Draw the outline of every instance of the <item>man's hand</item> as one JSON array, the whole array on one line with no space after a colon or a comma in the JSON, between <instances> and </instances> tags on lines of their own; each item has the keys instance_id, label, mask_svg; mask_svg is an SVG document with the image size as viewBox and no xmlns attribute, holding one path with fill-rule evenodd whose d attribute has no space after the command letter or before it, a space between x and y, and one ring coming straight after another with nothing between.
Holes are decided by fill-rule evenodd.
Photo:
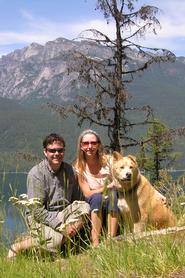
<instances>
[{"instance_id":1,"label":"man's hand","mask_svg":"<svg viewBox=\"0 0 185 278\"><path fill-rule=\"evenodd\" d=\"M65 236L67 237L71 237L75 236L78 231L82 228L83 224L83 220L81 219L73 219L69 220L67 223L63 224L62 224L56 229Z\"/></svg>"},{"instance_id":2,"label":"man's hand","mask_svg":"<svg viewBox=\"0 0 185 278\"><path fill-rule=\"evenodd\" d=\"M70 224L66 225L66 227L65 232L66 236L71 237L76 236L74 235L78 232L77 231L75 224Z\"/></svg>"}]
</instances>

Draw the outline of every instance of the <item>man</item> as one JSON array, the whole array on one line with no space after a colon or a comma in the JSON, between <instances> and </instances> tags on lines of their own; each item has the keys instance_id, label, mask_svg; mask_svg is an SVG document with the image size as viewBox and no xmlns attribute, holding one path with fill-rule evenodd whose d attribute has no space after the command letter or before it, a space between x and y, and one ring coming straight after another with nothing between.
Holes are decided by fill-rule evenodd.
<instances>
[{"instance_id":1,"label":"man","mask_svg":"<svg viewBox=\"0 0 185 278\"><path fill-rule=\"evenodd\" d=\"M43 140L43 150L45 157L45 159L31 169L27 177L27 185L28 199L39 198L41 205L28 214L28 223L31 229L37 232L38 236L25 239L21 242L14 243L11 248L8 254L8 258L15 256L17 252L30 247L39 245L39 240L40 238L44 239L46 247L48 250L55 252L60 249L66 237L73 237L83 226L86 217L89 213L89 206L85 201L80 201L80 192L76 178L74 174L72 166L63 161L65 149L65 142L63 138L56 134L50 134Z\"/></svg>"}]
</instances>

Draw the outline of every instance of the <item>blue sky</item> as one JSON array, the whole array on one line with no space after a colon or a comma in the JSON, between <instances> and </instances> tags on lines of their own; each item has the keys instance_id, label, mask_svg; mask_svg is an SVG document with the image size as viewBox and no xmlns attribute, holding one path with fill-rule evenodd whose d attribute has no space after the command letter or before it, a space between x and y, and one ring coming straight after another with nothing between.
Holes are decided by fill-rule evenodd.
<instances>
[{"instance_id":1,"label":"blue sky","mask_svg":"<svg viewBox=\"0 0 185 278\"><path fill-rule=\"evenodd\" d=\"M63 37L69 39L73 39L83 30L90 28L95 28L110 35L113 31L113 27L111 24L107 25L105 20L99 11L95 11L96 0L0 0L0 56L5 55L16 49L26 46L33 42L44 44L48 41L53 40L59 37ZM139 5L144 4L154 5L160 9L162 9L158 16L163 29L159 30L157 36L150 34L147 35L143 44L146 46L159 47L167 48L172 51L178 56L185 56L185 0L138 0Z\"/></svg>"}]
</instances>

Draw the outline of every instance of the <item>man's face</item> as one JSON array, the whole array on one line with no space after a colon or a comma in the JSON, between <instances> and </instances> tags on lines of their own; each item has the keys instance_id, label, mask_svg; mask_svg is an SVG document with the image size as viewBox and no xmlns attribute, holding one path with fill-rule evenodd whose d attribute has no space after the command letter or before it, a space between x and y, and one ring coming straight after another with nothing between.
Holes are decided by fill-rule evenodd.
<instances>
[{"instance_id":1,"label":"man's face","mask_svg":"<svg viewBox=\"0 0 185 278\"><path fill-rule=\"evenodd\" d=\"M64 157L64 147L63 143L59 142L60 141L56 141L51 144L47 145L47 148L44 149L44 153L52 169L55 171L59 169Z\"/></svg>"}]
</instances>

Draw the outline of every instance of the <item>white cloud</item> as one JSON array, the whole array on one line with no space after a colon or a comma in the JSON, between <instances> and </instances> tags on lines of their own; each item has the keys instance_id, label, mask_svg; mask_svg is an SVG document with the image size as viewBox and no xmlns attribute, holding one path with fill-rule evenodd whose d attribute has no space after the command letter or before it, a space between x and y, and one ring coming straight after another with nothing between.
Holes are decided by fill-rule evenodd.
<instances>
[{"instance_id":1,"label":"white cloud","mask_svg":"<svg viewBox=\"0 0 185 278\"><path fill-rule=\"evenodd\" d=\"M149 35L148 37L148 41L149 45L153 45L157 44L157 47L163 47L168 49L178 54L179 53L184 53L183 55L185 55L185 51L184 45L185 39L185 16L184 18L185 10L185 1L179 0L173 1L175 0L165 0L161 1L154 1L157 2L161 2L159 3L155 3L155 6L159 6L159 4L163 11L159 14L159 20L161 24L162 29L157 31L157 36L152 35L154 36Z\"/></svg>"},{"instance_id":2,"label":"white cloud","mask_svg":"<svg viewBox=\"0 0 185 278\"><path fill-rule=\"evenodd\" d=\"M25 43L38 42L42 42L46 41L49 37L45 34L46 35L42 34L28 33L21 32L23 33L15 32L0 32L0 44L10 44Z\"/></svg>"},{"instance_id":3,"label":"white cloud","mask_svg":"<svg viewBox=\"0 0 185 278\"><path fill-rule=\"evenodd\" d=\"M25 43L29 43L33 42L44 43L50 40L56 39L58 37L64 37L70 39L76 38L83 30L91 28L95 28L105 33L113 33L113 25L107 25L105 20L94 20L84 21L78 22L80 21L70 23L62 22L52 22L43 18L36 18L29 13L25 11L20 11L25 21L24 25L25 27L25 31L18 31L0 32L0 45L7 44L14 44L22 42Z\"/></svg>"},{"instance_id":4,"label":"white cloud","mask_svg":"<svg viewBox=\"0 0 185 278\"><path fill-rule=\"evenodd\" d=\"M92 19L80 21L76 19L72 22L56 22L46 19L42 17L37 17L28 11L24 10L21 10L21 15L23 22L24 30L17 31L12 30L8 32L0 32L0 46L4 45L8 45L20 43L28 44L35 42L42 44L50 40L53 40L59 37L64 37L70 39L77 37L79 33L86 29L93 28L97 29L103 32L103 33L111 35L115 33L114 30L114 26L110 22L109 26L104 19ZM147 34L144 42L149 46L158 47L162 47L167 48L173 51L185 51L184 47L185 35L185 15L185 0L162 0L144 0L145 4L152 4L158 7L163 10L159 15L159 19L162 27L158 32L157 37L151 34Z\"/></svg>"}]
</instances>

